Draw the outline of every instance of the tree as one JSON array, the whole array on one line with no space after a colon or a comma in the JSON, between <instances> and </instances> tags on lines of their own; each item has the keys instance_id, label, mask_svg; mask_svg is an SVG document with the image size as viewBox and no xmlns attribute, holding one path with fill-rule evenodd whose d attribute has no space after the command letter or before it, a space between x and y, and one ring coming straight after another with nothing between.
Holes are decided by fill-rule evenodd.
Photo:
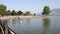
<instances>
[{"instance_id":1,"label":"tree","mask_svg":"<svg viewBox=\"0 0 60 34\"><path fill-rule=\"evenodd\" d=\"M3 15L1 16L6 15L6 11L7 7L5 5L1 4L0 5L0 15Z\"/></svg>"},{"instance_id":2,"label":"tree","mask_svg":"<svg viewBox=\"0 0 60 34\"><path fill-rule=\"evenodd\" d=\"M49 6L45 6L42 13L44 15L49 15L50 11L51 13Z\"/></svg>"},{"instance_id":3,"label":"tree","mask_svg":"<svg viewBox=\"0 0 60 34\"><path fill-rule=\"evenodd\" d=\"M5 15L11 15L11 11L9 10L7 10L7 14Z\"/></svg>"},{"instance_id":4,"label":"tree","mask_svg":"<svg viewBox=\"0 0 60 34\"><path fill-rule=\"evenodd\" d=\"M36 14L37 13L34 13L34 17Z\"/></svg>"},{"instance_id":5,"label":"tree","mask_svg":"<svg viewBox=\"0 0 60 34\"><path fill-rule=\"evenodd\" d=\"M17 12L14 10L12 10L11 15L17 15Z\"/></svg>"},{"instance_id":6,"label":"tree","mask_svg":"<svg viewBox=\"0 0 60 34\"><path fill-rule=\"evenodd\" d=\"M22 15L24 13L21 11L16 12L19 14L17 15Z\"/></svg>"},{"instance_id":7,"label":"tree","mask_svg":"<svg viewBox=\"0 0 60 34\"><path fill-rule=\"evenodd\" d=\"M44 15L44 12L42 12L42 15Z\"/></svg>"},{"instance_id":8,"label":"tree","mask_svg":"<svg viewBox=\"0 0 60 34\"><path fill-rule=\"evenodd\" d=\"M28 11L27 10L25 14L27 15L30 15L30 12Z\"/></svg>"}]
</instances>

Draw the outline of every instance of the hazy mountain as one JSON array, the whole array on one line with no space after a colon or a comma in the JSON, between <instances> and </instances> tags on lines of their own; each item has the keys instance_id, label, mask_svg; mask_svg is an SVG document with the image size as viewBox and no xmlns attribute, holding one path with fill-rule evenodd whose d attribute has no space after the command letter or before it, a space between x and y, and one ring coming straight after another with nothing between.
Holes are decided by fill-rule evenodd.
<instances>
[{"instance_id":1,"label":"hazy mountain","mask_svg":"<svg viewBox=\"0 0 60 34\"><path fill-rule=\"evenodd\" d=\"M60 9L52 9L50 15L60 15ZM41 13L37 13L38 16L41 16L43 14Z\"/></svg>"},{"instance_id":2,"label":"hazy mountain","mask_svg":"<svg viewBox=\"0 0 60 34\"><path fill-rule=\"evenodd\" d=\"M54 9L51 11L55 12L60 13L60 9Z\"/></svg>"},{"instance_id":3,"label":"hazy mountain","mask_svg":"<svg viewBox=\"0 0 60 34\"><path fill-rule=\"evenodd\" d=\"M52 9L50 15L60 15L60 9Z\"/></svg>"}]
</instances>

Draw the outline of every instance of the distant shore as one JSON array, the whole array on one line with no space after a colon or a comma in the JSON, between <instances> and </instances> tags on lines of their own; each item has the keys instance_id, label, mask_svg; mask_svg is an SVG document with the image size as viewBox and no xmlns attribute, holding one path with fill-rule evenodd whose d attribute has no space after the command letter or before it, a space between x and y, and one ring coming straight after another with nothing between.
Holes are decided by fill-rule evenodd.
<instances>
[{"instance_id":1,"label":"distant shore","mask_svg":"<svg viewBox=\"0 0 60 34\"><path fill-rule=\"evenodd\" d=\"M26 18L48 18L50 16L2 16L4 17L0 17L0 20L5 20L17 18L23 19Z\"/></svg>"}]
</instances>

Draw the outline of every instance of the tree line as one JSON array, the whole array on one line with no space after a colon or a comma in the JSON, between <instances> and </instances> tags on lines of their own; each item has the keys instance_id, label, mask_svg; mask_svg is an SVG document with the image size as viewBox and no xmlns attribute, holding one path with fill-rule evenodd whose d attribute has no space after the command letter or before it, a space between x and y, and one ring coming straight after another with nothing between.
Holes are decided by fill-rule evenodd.
<instances>
[{"instance_id":1,"label":"tree line","mask_svg":"<svg viewBox=\"0 0 60 34\"><path fill-rule=\"evenodd\" d=\"M32 14L29 12L31 11L26 11L24 14L23 12L19 10L19 11L12 10L11 12L11 10L7 10L7 6L6 6L2 4L0 4L0 16L2 16L6 15L4 16L9 15L26 15L24 16L28 15L36 15L36 13Z\"/></svg>"},{"instance_id":2,"label":"tree line","mask_svg":"<svg viewBox=\"0 0 60 34\"><path fill-rule=\"evenodd\" d=\"M26 15L24 16L28 15L36 15L36 13L32 14L29 12L31 11L26 11L24 14L23 12L19 10L19 11L12 10L11 12L11 10L7 10L7 6L6 6L2 4L0 4L0 16L9 15ZM50 14L51 11L50 10L49 6L44 6L43 10L42 15L46 15L46 16Z\"/></svg>"}]
</instances>

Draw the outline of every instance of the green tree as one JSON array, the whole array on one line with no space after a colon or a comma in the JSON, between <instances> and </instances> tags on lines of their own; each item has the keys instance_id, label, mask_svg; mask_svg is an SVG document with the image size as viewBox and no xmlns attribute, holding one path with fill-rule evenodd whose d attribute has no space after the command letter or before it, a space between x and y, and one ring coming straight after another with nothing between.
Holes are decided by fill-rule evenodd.
<instances>
[{"instance_id":1,"label":"green tree","mask_svg":"<svg viewBox=\"0 0 60 34\"><path fill-rule=\"evenodd\" d=\"M11 15L17 15L17 12L14 10L12 10Z\"/></svg>"},{"instance_id":2,"label":"green tree","mask_svg":"<svg viewBox=\"0 0 60 34\"><path fill-rule=\"evenodd\" d=\"M36 14L37 13L34 13L34 17Z\"/></svg>"},{"instance_id":3,"label":"green tree","mask_svg":"<svg viewBox=\"0 0 60 34\"><path fill-rule=\"evenodd\" d=\"M5 15L11 15L11 11L9 10L7 10L7 14Z\"/></svg>"},{"instance_id":4,"label":"green tree","mask_svg":"<svg viewBox=\"0 0 60 34\"><path fill-rule=\"evenodd\" d=\"M27 15L30 15L30 12L28 11L27 10L25 14Z\"/></svg>"},{"instance_id":5,"label":"green tree","mask_svg":"<svg viewBox=\"0 0 60 34\"><path fill-rule=\"evenodd\" d=\"M1 4L0 5L0 15L6 15L6 11L7 7L5 5Z\"/></svg>"},{"instance_id":6,"label":"green tree","mask_svg":"<svg viewBox=\"0 0 60 34\"><path fill-rule=\"evenodd\" d=\"M17 15L22 15L24 13L21 11L16 12L19 14Z\"/></svg>"},{"instance_id":7,"label":"green tree","mask_svg":"<svg viewBox=\"0 0 60 34\"><path fill-rule=\"evenodd\" d=\"M42 13L44 15L49 15L50 11L51 13L49 6L45 6Z\"/></svg>"}]
</instances>

